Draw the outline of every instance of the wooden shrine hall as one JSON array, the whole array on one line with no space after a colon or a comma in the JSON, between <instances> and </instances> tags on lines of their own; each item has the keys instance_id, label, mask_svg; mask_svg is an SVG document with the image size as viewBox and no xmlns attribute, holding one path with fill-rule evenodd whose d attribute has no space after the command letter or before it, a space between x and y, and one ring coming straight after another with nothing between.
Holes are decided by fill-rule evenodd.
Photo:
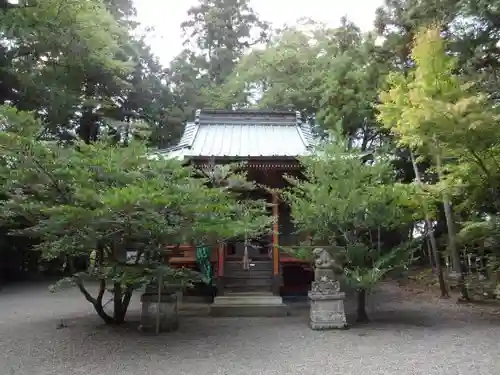
<instances>
[{"instance_id":1,"label":"wooden shrine hall","mask_svg":"<svg viewBox=\"0 0 500 375\"><path fill-rule=\"evenodd\" d=\"M178 145L164 150L159 150L159 154L188 161L202 167L211 163L245 162L249 179L272 188L281 188L287 186L283 174L296 174L301 170L297 157L307 155L313 143L313 137L310 124L297 112L257 110L197 110L194 122L186 124L182 137ZM280 250L280 246L294 245L298 243L294 230L289 207L274 194L260 191L255 193L255 198L264 198L271 204L274 220L271 235L248 242L227 242L216 249L211 249L210 260L212 264L215 289L215 297L212 309L216 315L254 315L251 311L258 315L265 311L264 316L273 311L280 315L284 312L281 294L302 294L306 292L313 277L308 263L294 258ZM171 265L197 268L196 250L192 246L184 245L180 254L170 259ZM233 309L224 309L229 305ZM239 313L233 314L237 309Z\"/></svg>"}]
</instances>

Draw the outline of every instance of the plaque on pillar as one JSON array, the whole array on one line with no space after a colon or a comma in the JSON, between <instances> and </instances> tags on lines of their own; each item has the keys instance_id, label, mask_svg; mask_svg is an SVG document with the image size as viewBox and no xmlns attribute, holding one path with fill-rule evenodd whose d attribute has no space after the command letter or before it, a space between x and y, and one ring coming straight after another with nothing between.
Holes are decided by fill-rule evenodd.
<instances>
[{"instance_id":1,"label":"plaque on pillar","mask_svg":"<svg viewBox=\"0 0 500 375\"><path fill-rule=\"evenodd\" d=\"M334 329L346 328L347 324L345 315L344 306L345 293L340 291L340 283L335 278L335 271L336 265L334 261L326 250L321 248L316 248L313 252L315 259L314 263L315 271L315 279L311 285L311 289L308 295L310 302L310 327L315 330Z\"/></svg>"}]
</instances>

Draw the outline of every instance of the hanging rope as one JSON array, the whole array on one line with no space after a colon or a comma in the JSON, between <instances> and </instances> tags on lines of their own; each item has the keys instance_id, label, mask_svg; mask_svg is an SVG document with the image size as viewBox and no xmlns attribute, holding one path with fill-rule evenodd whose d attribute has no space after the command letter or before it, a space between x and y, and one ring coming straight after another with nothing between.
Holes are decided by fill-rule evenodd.
<instances>
[{"instance_id":1,"label":"hanging rope","mask_svg":"<svg viewBox=\"0 0 500 375\"><path fill-rule=\"evenodd\" d=\"M244 248L244 254L242 264L243 262L243 268L244 270L248 270L250 269L250 265L251 259L249 259L248 250L248 238L246 234L245 233Z\"/></svg>"}]
</instances>

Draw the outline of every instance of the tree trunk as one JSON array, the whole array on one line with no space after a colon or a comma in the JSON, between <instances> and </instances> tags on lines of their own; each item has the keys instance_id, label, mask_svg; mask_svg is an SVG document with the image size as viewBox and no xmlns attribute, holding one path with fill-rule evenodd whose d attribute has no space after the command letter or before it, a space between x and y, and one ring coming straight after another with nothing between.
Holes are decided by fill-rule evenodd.
<instances>
[{"instance_id":1,"label":"tree trunk","mask_svg":"<svg viewBox=\"0 0 500 375\"><path fill-rule=\"evenodd\" d=\"M124 293L122 301L122 304L123 322L125 321L125 317L127 313L130 302L132 296L133 290L132 288L128 287Z\"/></svg>"},{"instance_id":2,"label":"tree trunk","mask_svg":"<svg viewBox=\"0 0 500 375\"><path fill-rule=\"evenodd\" d=\"M435 273L437 272L436 269L433 257L433 255L432 246L429 238L427 235L426 241L427 247L427 251L425 255L427 256L429 263L429 265Z\"/></svg>"},{"instance_id":3,"label":"tree trunk","mask_svg":"<svg viewBox=\"0 0 500 375\"><path fill-rule=\"evenodd\" d=\"M452 214L451 205L448 198L446 193L443 193L443 203L444 207L449 238L449 243L450 251L452 255L452 262L454 271L459 275L458 282L459 287L461 294L461 299L469 301L470 299L466 283L466 274L465 263L461 261L459 251L456 244L456 237L453 218Z\"/></svg>"},{"instance_id":4,"label":"tree trunk","mask_svg":"<svg viewBox=\"0 0 500 375\"><path fill-rule=\"evenodd\" d=\"M99 116L94 112L96 107L92 104L85 104L82 109L82 114L79 123L78 134L83 141L88 144L97 141L99 130ZM90 100L95 97L95 85L93 81L88 77L87 77L85 85L85 99Z\"/></svg>"},{"instance_id":5,"label":"tree trunk","mask_svg":"<svg viewBox=\"0 0 500 375\"><path fill-rule=\"evenodd\" d=\"M122 288L120 283L115 283L113 292L114 294L114 300L113 298L114 307L113 316L114 324L123 324L125 320L125 312L123 311L122 298Z\"/></svg>"},{"instance_id":6,"label":"tree trunk","mask_svg":"<svg viewBox=\"0 0 500 375\"><path fill-rule=\"evenodd\" d=\"M97 303L93 304L95 310L98 315L105 323L106 324L110 325L114 324L114 318L108 315L104 310L102 300Z\"/></svg>"},{"instance_id":7,"label":"tree trunk","mask_svg":"<svg viewBox=\"0 0 500 375\"><path fill-rule=\"evenodd\" d=\"M366 289L358 289L357 294L357 322L363 323L364 322L368 322L369 320L366 310Z\"/></svg>"},{"instance_id":8,"label":"tree trunk","mask_svg":"<svg viewBox=\"0 0 500 375\"><path fill-rule=\"evenodd\" d=\"M429 234L429 239L431 247L431 251L434 258L435 267L440 289L441 294L441 298L449 298L449 294L444 277L443 272L441 265L441 258L438 250L436 241L431 221L428 212L427 207L424 206L425 214L425 224L428 230ZM415 178L419 186L423 185L418 167L416 160L412 151L410 149L410 154L411 160L415 175Z\"/></svg>"},{"instance_id":9,"label":"tree trunk","mask_svg":"<svg viewBox=\"0 0 500 375\"><path fill-rule=\"evenodd\" d=\"M106 281L103 279L100 280L100 285L99 292L97 298L93 298L87 290L84 285L81 279L76 278L76 284L81 292L83 294L87 301L91 303L99 317L107 324L114 324L114 318L109 316L104 310L104 307L102 303L105 291Z\"/></svg>"},{"instance_id":10,"label":"tree trunk","mask_svg":"<svg viewBox=\"0 0 500 375\"><path fill-rule=\"evenodd\" d=\"M113 324L119 325L125 323L125 319L129 304L131 299L132 293L132 288L127 288L124 292L120 283L114 283L114 296L113 300L114 304Z\"/></svg>"},{"instance_id":11,"label":"tree trunk","mask_svg":"<svg viewBox=\"0 0 500 375\"><path fill-rule=\"evenodd\" d=\"M452 212L451 205L447 192L443 190L442 196L447 228L448 231L449 247L451 253L453 269L459 274L459 288L461 292L461 298L465 300L470 300L470 299L465 281L465 268L462 264L459 251L456 242L456 236ZM436 153L435 151L436 165L438 173L439 181L443 181L443 173L441 156L440 152L441 152L438 141L435 138Z\"/></svg>"}]
</instances>

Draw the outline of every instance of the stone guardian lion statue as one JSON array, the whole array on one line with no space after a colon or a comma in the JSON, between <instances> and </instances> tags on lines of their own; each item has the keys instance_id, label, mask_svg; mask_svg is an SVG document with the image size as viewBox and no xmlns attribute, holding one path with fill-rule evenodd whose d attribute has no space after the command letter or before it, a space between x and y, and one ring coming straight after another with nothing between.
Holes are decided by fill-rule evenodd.
<instances>
[{"instance_id":1,"label":"stone guardian lion statue","mask_svg":"<svg viewBox=\"0 0 500 375\"><path fill-rule=\"evenodd\" d=\"M337 267L336 263L331 256L328 251L323 248L316 248L313 250L314 262L314 268L315 280L319 281L325 277L332 278L334 277L334 271Z\"/></svg>"}]
</instances>

